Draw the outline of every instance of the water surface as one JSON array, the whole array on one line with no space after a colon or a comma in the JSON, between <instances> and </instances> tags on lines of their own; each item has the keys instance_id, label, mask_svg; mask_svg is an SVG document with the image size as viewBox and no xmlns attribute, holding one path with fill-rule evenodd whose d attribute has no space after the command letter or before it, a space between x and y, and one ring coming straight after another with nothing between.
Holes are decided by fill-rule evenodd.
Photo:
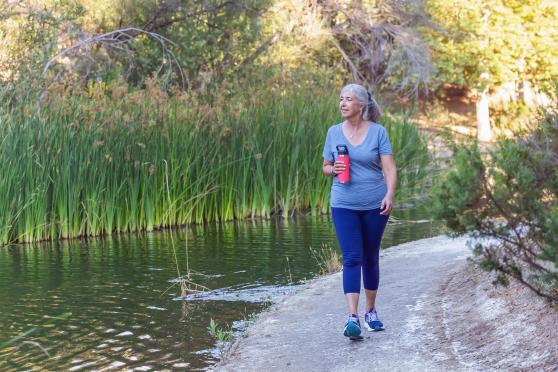
<instances>
[{"instance_id":1,"label":"water surface","mask_svg":"<svg viewBox=\"0 0 558 372\"><path fill-rule=\"evenodd\" d=\"M221 327L241 332L244 320L259 312L278 296L289 292L297 283L317 275L319 267L310 249L321 249L325 246L338 247L329 217L317 218L299 216L292 219L259 220L198 226L184 229L146 234L123 235L104 239L79 240L30 245L17 245L0 248L0 344L28 332L24 337L0 349L0 370L17 370L39 368L50 370L132 369L139 370L163 369L176 370L190 370L203 369L217 361L218 353L215 340L206 329L213 318ZM382 245L383 249L404 242L437 235L442 231L441 223L429 221L425 214L412 210L397 210L392 214L401 221L387 226ZM182 274L190 267L193 282L209 288L210 292L181 301L180 287L176 285L177 269L173 248Z\"/></svg>"}]
</instances>

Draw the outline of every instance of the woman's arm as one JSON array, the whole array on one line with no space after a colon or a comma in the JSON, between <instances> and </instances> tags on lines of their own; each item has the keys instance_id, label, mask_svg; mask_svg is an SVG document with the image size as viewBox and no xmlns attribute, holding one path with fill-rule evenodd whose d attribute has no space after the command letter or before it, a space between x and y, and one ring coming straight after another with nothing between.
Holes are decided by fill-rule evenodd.
<instances>
[{"instance_id":1,"label":"woman's arm","mask_svg":"<svg viewBox=\"0 0 558 372\"><path fill-rule=\"evenodd\" d=\"M389 215L393 207L393 200L395 196L397 183L397 173L395 161L393 155L381 155L381 160L383 172L386 179L387 189L386 195L383 199L380 207L381 211L380 214L385 215Z\"/></svg>"},{"instance_id":2,"label":"woman's arm","mask_svg":"<svg viewBox=\"0 0 558 372\"><path fill-rule=\"evenodd\" d=\"M322 170L324 175L329 176L335 176L335 172L334 163L330 162L331 161L324 160Z\"/></svg>"}]
</instances>

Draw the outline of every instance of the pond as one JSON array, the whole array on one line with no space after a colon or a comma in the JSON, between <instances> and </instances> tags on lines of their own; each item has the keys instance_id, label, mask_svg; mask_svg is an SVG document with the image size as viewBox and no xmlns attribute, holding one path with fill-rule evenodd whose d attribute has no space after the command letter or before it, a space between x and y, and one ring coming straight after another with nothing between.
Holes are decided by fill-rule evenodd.
<instances>
[{"instance_id":1,"label":"pond","mask_svg":"<svg viewBox=\"0 0 558 372\"><path fill-rule=\"evenodd\" d=\"M78 240L30 245L0 247L0 370L16 370L40 368L55 370L127 369L132 370L191 370L204 369L218 361L219 351L215 338L210 335L208 328L211 318L223 329L231 329L240 335L248 320L280 296L290 292L302 281L316 276L320 269L310 248L337 247L331 220L326 216L318 218L299 216L289 219L260 220L204 225L170 231L116 236L104 239ZM388 224L381 247L386 248L400 243L437 235L444 231L441 222L429 221L426 212L408 209L393 211L399 222ZM176 252L179 270L184 274L188 265L192 273L192 281L209 288L209 292L183 300L177 282L177 265L174 258L173 247Z\"/></svg>"}]
</instances>

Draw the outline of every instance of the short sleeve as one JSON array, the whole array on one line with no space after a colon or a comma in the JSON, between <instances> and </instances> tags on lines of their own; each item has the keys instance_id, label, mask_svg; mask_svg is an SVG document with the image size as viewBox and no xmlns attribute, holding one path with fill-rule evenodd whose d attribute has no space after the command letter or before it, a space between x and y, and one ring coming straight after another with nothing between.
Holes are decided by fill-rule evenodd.
<instances>
[{"instance_id":1,"label":"short sleeve","mask_svg":"<svg viewBox=\"0 0 558 372\"><path fill-rule=\"evenodd\" d=\"M323 159L330 162L334 163L334 155L331 149L331 143L332 139L331 128L330 128L327 133L323 150Z\"/></svg>"},{"instance_id":2,"label":"short sleeve","mask_svg":"<svg viewBox=\"0 0 558 372\"><path fill-rule=\"evenodd\" d=\"M384 126L379 127L381 128L379 134L379 152L380 156L383 155L391 155L392 153L392 148L387 131Z\"/></svg>"}]
</instances>

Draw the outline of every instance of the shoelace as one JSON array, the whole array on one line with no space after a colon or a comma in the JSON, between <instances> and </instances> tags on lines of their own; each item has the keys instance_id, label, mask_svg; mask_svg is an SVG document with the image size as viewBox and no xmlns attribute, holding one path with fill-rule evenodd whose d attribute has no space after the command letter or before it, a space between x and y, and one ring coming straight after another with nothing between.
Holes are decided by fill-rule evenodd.
<instances>
[{"instance_id":1,"label":"shoelace","mask_svg":"<svg viewBox=\"0 0 558 372\"><path fill-rule=\"evenodd\" d=\"M375 309L365 314L366 321L370 322L375 321L379 321L377 313Z\"/></svg>"}]
</instances>

